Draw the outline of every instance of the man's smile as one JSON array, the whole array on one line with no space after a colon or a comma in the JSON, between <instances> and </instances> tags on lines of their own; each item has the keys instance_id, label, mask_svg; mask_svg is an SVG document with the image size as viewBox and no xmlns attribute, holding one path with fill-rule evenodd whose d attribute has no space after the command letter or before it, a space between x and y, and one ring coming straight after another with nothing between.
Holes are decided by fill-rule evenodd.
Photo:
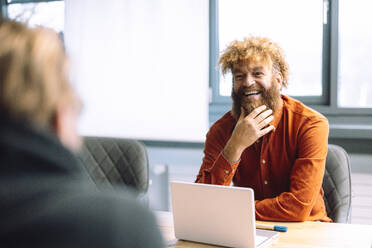
<instances>
[{"instance_id":1,"label":"man's smile","mask_svg":"<svg viewBox=\"0 0 372 248\"><path fill-rule=\"evenodd\" d=\"M252 96L261 94L261 91L246 91L245 93L244 91L244 96Z\"/></svg>"},{"instance_id":2,"label":"man's smile","mask_svg":"<svg viewBox=\"0 0 372 248\"><path fill-rule=\"evenodd\" d=\"M262 94L262 91L258 90L247 90L242 92L242 98L246 100L244 101L255 101L260 99Z\"/></svg>"}]
</instances>

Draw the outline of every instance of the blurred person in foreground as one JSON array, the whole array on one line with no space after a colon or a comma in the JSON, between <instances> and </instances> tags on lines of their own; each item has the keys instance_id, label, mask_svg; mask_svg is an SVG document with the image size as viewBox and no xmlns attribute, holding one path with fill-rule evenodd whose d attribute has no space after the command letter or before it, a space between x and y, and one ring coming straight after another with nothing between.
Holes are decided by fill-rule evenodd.
<instances>
[{"instance_id":1,"label":"blurred person in foreground","mask_svg":"<svg viewBox=\"0 0 372 248\"><path fill-rule=\"evenodd\" d=\"M163 247L163 241L152 214L137 202L128 192L112 191L98 191L85 175L82 168L71 151L77 151L82 143L75 129L80 106L80 102L69 84L67 59L63 46L56 33L44 28L29 28L23 24L7 20L0 20L0 210L0 247Z\"/></svg>"},{"instance_id":2,"label":"blurred person in foreground","mask_svg":"<svg viewBox=\"0 0 372 248\"><path fill-rule=\"evenodd\" d=\"M219 59L223 75L231 71L233 78L232 103L232 109L212 125L206 137L203 162L197 177L196 182L202 183L239 186L253 188L255 196L255 207L256 219L272 221L332 221L327 215L323 195L322 183L328 146L328 136L329 128L328 121L324 116L292 98L281 94L282 87L287 87L289 70L283 51L278 44L267 38L250 36L241 41L233 41L224 51Z\"/></svg>"}]
</instances>

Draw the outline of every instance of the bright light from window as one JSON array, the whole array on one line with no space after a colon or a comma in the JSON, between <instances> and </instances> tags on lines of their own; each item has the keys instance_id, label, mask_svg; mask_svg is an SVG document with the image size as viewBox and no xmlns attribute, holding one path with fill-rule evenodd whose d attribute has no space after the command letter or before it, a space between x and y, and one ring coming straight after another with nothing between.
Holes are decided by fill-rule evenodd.
<instances>
[{"instance_id":1,"label":"bright light from window","mask_svg":"<svg viewBox=\"0 0 372 248\"><path fill-rule=\"evenodd\" d=\"M296 96L318 96L322 95L322 53L323 25L322 20L323 16L323 0L314 1L304 0L262 0L258 1L246 0L226 0L224 1L219 1L219 41L220 52L232 41L236 39L241 40L245 37L251 34L261 36L269 37L279 44L284 50L286 54L290 69L289 88L283 93ZM230 96L232 87L231 74L220 78L220 86L219 91L222 96Z\"/></svg>"},{"instance_id":2,"label":"bright light from window","mask_svg":"<svg viewBox=\"0 0 372 248\"><path fill-rule=\"evenodd\" d=\"M372 7L372 2L363 0L351 1L339 0L339 56L338 99L338 106L343 107L372 108L372 82L371 73L372 47L372 33L370 27L372 21L372 17L370 11Z\"/></svg>"},{"instance_id":3,"label":"bright light from window","mask_svg":"<svg viewBox=\"0 0 372 248\"><path fill-rule=\"evenodd\" d=\"M51 28L58 32L63 32L64 28L64 1L54 1L52 2L31 3L17 4L12 4L8 5L8 17L11 19L27 23L32 27L39 25Z\"/></svg>"}]
</instances>

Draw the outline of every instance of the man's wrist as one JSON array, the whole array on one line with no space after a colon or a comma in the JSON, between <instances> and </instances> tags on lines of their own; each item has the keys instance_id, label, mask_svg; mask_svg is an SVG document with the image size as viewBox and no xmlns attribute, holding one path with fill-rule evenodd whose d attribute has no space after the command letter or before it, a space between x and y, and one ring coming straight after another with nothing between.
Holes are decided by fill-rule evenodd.
<instances>
[{"instance_id":1,"label":"man's wrist","mask_svg":"<svg viewBox=\"0 0 372 248\"><path fill-rule=\"evenodd\" d=\"M234 146L232 145L228 142L222 152L222 154L227 161L231 164L233 164L239 161L241 156L242 151Z\"/></svg>"},{"instance_id":2,"label":"man's wrist","mask_svg":"<svg viewBox=\"0 0 372 248\"><path fill-rule=\"evenodd\" d=\"M241 159L240 158L234 161L230 160L232 159L226 158L228 157L224 154L224 150L221 152L223 157L224 157L227 162L229 162L230 165L233 165L239 162L240 162Z\"/></svg>"}]
</instances>

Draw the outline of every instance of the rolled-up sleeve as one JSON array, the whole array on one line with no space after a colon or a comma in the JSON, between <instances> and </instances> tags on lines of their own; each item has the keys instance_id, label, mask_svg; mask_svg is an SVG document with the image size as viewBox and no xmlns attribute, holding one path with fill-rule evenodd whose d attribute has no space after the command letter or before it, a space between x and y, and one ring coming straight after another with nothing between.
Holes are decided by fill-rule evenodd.
<instances>
[{"instance_id":1,"label":"rolled-up sleeve","mask_svg":"<svg viewBox=\"0 0 372 248\"><path fill-rule=\"evenodd\" d=\"M224 134L216 127L212 127L208 133L207 133L205 146L204 151L204 156L203 161L195 182L200 183L212 184L225 185L230 185L232 181L240 161L230 164L230 162L226 160L222 153L223 150L229 138Z\"/></svg>"}]
</instances>

